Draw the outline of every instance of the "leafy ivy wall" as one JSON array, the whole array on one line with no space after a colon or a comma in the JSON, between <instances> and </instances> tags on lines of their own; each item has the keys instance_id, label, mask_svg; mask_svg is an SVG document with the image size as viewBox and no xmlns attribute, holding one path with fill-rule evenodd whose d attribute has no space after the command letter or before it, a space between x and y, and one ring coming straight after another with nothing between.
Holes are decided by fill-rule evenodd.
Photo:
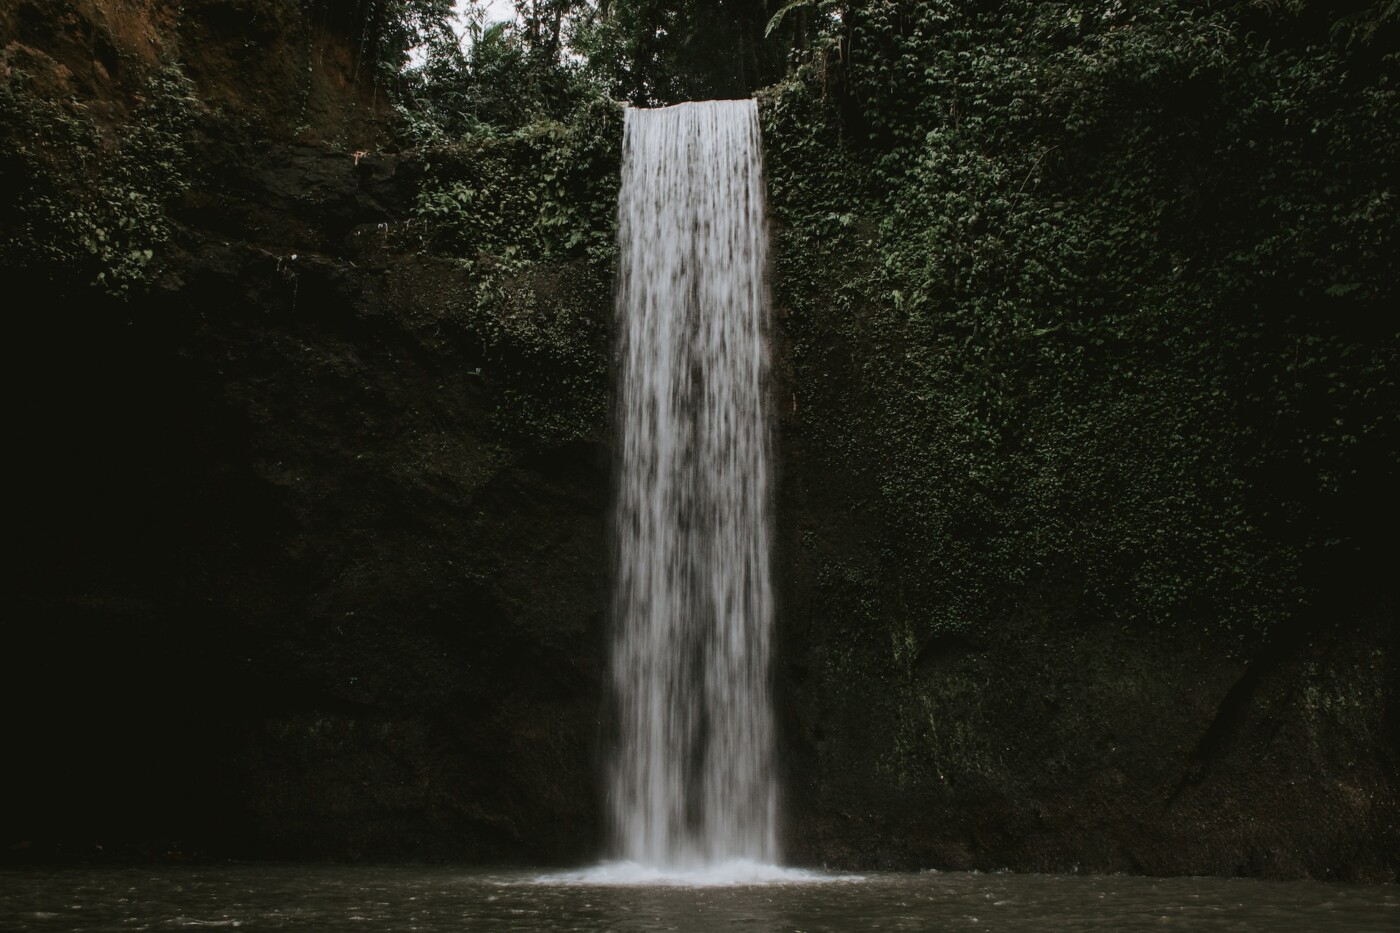
<instances>
[{"instance_id":1,"label":"leafy ivy wall","mask_svg":"<svg viewBox=\"0 0 1400 933\"><path fill-rule=\"evenodd\" d=\"M792 63L787 75L759 89L774 237L775 400L780 433L778 682L794 857L852 865L1203 872L1384 878L1397 776L1393 746L1378 738L1394 718L1388 568L1395 560L1399 330L1395 324L1395 165L1400 165L1394 6L1113 3L1008 4L871 0L772 5L768 38ZM688 73L705 38L669 61L622 15L580 22L590 61L561 63L503 31L486 31L469 61L431 61L406 113L429 165L418 204L430 249L472 266L483 285L467 315L499 356L483 371L517 430L543 441L605 430L614 174L621 122L611 94L654 105L734 78ZM590 285L581 293L548 291L579 272ZM699 20L675 4L676 36ZM1304 801L1323 817L1283 820ZM517 103L500 90L532 89Z\"/></svg>"},{"instance_id":2,"label":"leafy ivy wall","mask_svg":"<svg viewBox=\"0 0 1400 933\"><path fill-rule=\"evenodd\" d=\"M852 477L851 508L879 518L878 554L832 557L821 578L844 606L885 592L876 614L894 629L895 651L913 653L935 635L991 625L1011 594L1047 582L1081 589L1092 611L1127 625L1180 626L1253 640L1313 609L1319 594L1394 555L1391 496L1397 475L1396 166L1400 164L1397 52L1374 31L1395 26L1390 8L1319 26L1315 10L1301 4L1266 9L1194 4L981 4L883 1L851 5L795 75L762 93L771 198L778 227L776 291L792 353L791 433L820 460Z\"/></svg>"},{"instance_id":3,"label":"leafy ivy wall","mask_svg":"<svg viewBox=\"0 0 1400 933\"><path fill-rule=\"evenodd\" d=\"M1393 318L1399 108L1394 4L960 3L949 0L764 3L764 16L735 20L758 81L786 54L789 76L760 90L776 238L775 293L792 370L781 401L787 437L852 479L850 507L880 520L879 553L826 567L829 585L886 594L878 613L912 651L933 635L990 625L1009 593L1048 582L1076 587L1097 613L1127 625L1186 626L1253 641L1308 611L1339 573L1383 565L1394 511L1379 507L1396 478L1397 330ZM542 364L500 373L500 401L543 440L597 431L603 422L610 277L619 113L612 94L651 103L735 81L744 68L708 49L720 36L697 7L639 2L560 3L554 34L542 40L508 26L481 28L469 54L442 36L405 86L401 111L427 165L417 207L431 251L460 257L481 275L472 315L494 355ZM559 271L581 287L563 302L542 301L543 280ZM561 34L582 56L561 57Z\"/></svg>"},{"instance_id":4,"label":"leafy ivy wall","mask_svg":"<svg viewBox=\"0 0 1400 933\"><path fill-rule=\"evenodd\" d=\"M1393 877L1396 794L1393 585L1397 467L1396 168L1400 161L1395 2L1096 2L520 0L523 26L479 24L469 50L447 32L445 0L259 0L199 4L172 26L139 5L28 0L1 13L1 46L0 266L177 345L186 326L199 338L165 362L224 401L190 395L188 423L210 425L204 451L156 418L143 422L173 453L167 466L195 504L227 498L178 453L222 476L241 455L248 502L278 502L280 520L246 508L247 580L229 570L220 541L189 564L211 568L189 592L237 593L230 612L268 639L264 677L302 683L302 668L389 683L344 718L389 716L432 742L370 742L340 763L315 736L285 733L293 767L253 768L247 800L266 805L267 773L311 801L317 774L360 789L386 756L447 788L378 810L360 796L291 843L315 847L393 811L357 853L394 852L400 806L443 851L485 853L577 852L590 844L588 729L602 681L604 470L622 106L755 91L761 103L773 224L783 603L779 678L800 858L852 865L1130 869ZM106 62L67 41L64 16L81 5L93 24L116 10L141 41ZM209 518L141 473L150 507L186 522ZM400 425L404 446L364 460L382 425ZM100 373L76 380L74 412L108 390ZM125 565L94 544L93 565L128 585ZM264 544L280 521L295 529L285 553ZM400 72L409 42L428 44L423 66ZM336 685L316 708L368 695ZM45 334L64 332L66 318L33 315ZM152 400L179 395L151 376ZM364 650L335 648L345 628Z\"/></svg>"},{"instance_id":5,"label":"leafy ivy wall","mask_svg":"<svg viewBox=\"0 0 1400 933\"><path fill-rule=\"evenodd\" d=\"M615 212L620 163L621 107L597 95L579 103L561 119L541 116L513 129L484 125L454 141L439 141L420 149L422 181L414 208L418 247L435 255L453 257L476 283L474 293L454 297L462 325L481 342L481 375L495 406L497 424L504 432L542 446L605 435L612 278L615 253Z\"/></svg>"},{"instance_id":6,"label":"leafy ivy wall","mask_svg":"<svg viewBox=\"0 0 1400 933\"><path fill-rule=\"evenodd\" d=\"M167 209L188 186L189 157L186 139L192 125L192 87L178 65L172 63L156 72L143 87L143 102L132 112L130 130L119 143L106 142L98 125L75 107L35 93L20 61L0 84L0 114L5 115L10 145L0 161L0 176L11 184L0 210L6 225L0 236L0 266L49 280L96 286L119 298L150 285L155 254L168 244L173 230Z\"/></svg>"},{"instance_id":7,"label":"leafy ivy wall","mask_svg":"<svg viewBox=\"0 0 1400 933\"><path fill-rule=\"evenodd\" d=\"M426 64L385 84L398 95L400 143L413 148L421 182L405 246L464 263L477 292L454 299L481 344L484 376L508 430L543 444L604 433L620 107L613 94L647 102L770 75L785 51L790 74L761 92L778 255L775 291L792 365L789 431L855 480L857 507L881 519L881 552L858 568L832 565L829 579L885 578L911 607L902 640L987 624L1006 592L1047 579L1074 581L1106 614L1130 624L1206 626L1253 638L1306 609L1336 571L1383 562L1395 515L1381 506L1396 481L1395 166L1400 163L1395 4L959 3L950 0L766 3L735 21L749 65L706 51L722 37L697 6L648 2L523 4L522 10L555 13L553 34L499 26L483 29L468 52L444 31L446 4L420 0L359 9L342 28L362 31L368 70L396 64L407 41L428 42ZM0 90L0 106L10 117L3 262L44 279L91 282L118 295L152 286L171 230L168 208L189 185L188 142L199 105L177 63L152 70L120 139L71 107L28 88L24 59L15 59Z\"/></svg>"}]
</instances>

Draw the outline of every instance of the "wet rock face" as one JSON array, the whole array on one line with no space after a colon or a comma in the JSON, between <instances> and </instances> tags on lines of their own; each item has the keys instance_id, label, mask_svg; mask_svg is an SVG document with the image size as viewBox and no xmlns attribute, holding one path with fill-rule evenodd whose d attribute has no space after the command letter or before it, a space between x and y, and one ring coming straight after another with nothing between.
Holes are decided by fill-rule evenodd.
<instances>
[{"instance_id":1,"label":"wet rock face","mask_svg":"<svg viewBox=\"0 0 1400 933\"><path fill-rule=\"evenodd\" d=\"M803 767L790 781L794 853L804 859L882 868L918 865L952 869L1200 874L1383 881L1394 879L1394 764L1381 737L1394 720L1384 707L1394 643L1383 620L1372 620L1360 634L1324 634L1252 681L1249 673L1194 646L1157 644L1109 630L1070 629L1051 612L1008 619L1008 632L1035 641L1031 647L999 636L986 643L940 651L909 671L814 679L796 687L792 725ZM813 652L820 662L874 666L871 647L825 643Z\"/></svg>"},{"instance_id":2,"label":"wet rock face","mask_svg":"<svg viewBox=\"0 0 1400 933\"><path fill-rule=\"evenodd\" d=\"M595 834L594 754L601 662L607 460L601 441L540 450L515 447L488 424L479 378L465 364L476 351L417 281L429 276L463 289L450 271L270 251L253 242L198 236L170 274L170 289L145 309L70 306L28 320L22 380L35 393L24 424L23 621L11 629L12 701L62 696L65 713L36 715L19 747L33 778L23 836L49 834L56 819L70 838L146 837L214 844L229 832L257 853L344 856L401 854L553 859L583 856ZM274 190L215 217L231 224L239 210L296 221ZM318 196L356 203L360 185L345 156L346 170ZM278 180L306 153L285 152ZM72 784L50 785L56 770Z\"/></svg>"},{"instance_id":3,"label":"wet rock face","mask_svg":"<svg viewBox=\"0 0 1400 933\"><path fill-rule=\"evenodd\" d=\"M178 20L166 4L28 1L0 6L0 79L22 70L36 99L82 103L66 112L115 146L162 54L178 57L199 98L186 135L188 185L164 206L172 226L153 281L139 300L111 296L79 275L47 277L54 264L5 269L16 388L10 453L17 590L0 633L0 699L6 710L8 778L0 841L16 855L180 854L565 862L592 858L599 842L610 453L604 424L546 444L510 429L481 338L458 306L479 284L460 264L416 255L411 222L420 166L379 146L372 88L356 83L345 22L306 20L298 2L186 3ZM788 858L847 867L1123 871L1395 880L1400 776L1395 607L1360 584L1337 585L1325 610L1247 661L1210 637L1132 631L1085 614L1071 578L1004 594L998 625L985 633L901 644L889 619L918 612L879 571L885 532L860 504L860 480L832 466L793 401L780 430L777 686L781 704ZM24 182L52 151L24 162L11 122L0 121L0 191ZM853 348L840 347L825 392L854 405L861 376ZM536 293L570 301L571 269ZM15 215L0 200L0 235Z\"/></svg>"},{"instance_id":4,"label":"wet rock face","mask_svg":"<svg viewBox=\"0 0 1400 933\"><path fill-rule=\"evenodd\" d=\"M1203 623L1198 631L1126 626L1093 614L1071 572L1000 593L995 626L907 642L908 621L936 617L936 610L908 600L899 580L880 573L887 533L861 504L868 490L822 455L820 436L795 413L785 415L779 526L780 607L777 680L784 742L787 851L799 862L866 868L1223 875L1388 882L1400 872L1400 761L1395 746L1397 628L1393 602L1376 580L1338 576L1321 608L1284 627L1264 645L1246 648Z\"/></svg>"},{"instance_id":5,"label":"wet rock face","mask_svg":"<svg viewBox=\"0 0 1400 933\"><path fill-rule=\"evenodd\" d=\"M414 258L400 238L415 192L413 164L372 145L358 155L333 135L345 113L295 135L278 114L257 120L257 95L198 111L189 140L192 183L167 208L175 228L152 288L138 300L120 300L78 281L16 281L17 293L47 296L13 321L25 352L19 367L19 603L4 631L4 697L16 728L9 749L21 785L6 812L4 842L28 853L137 851L306 857L448 857L474 860L571 861L591 855L598 837L596 769L606 586L606 439L536 444L503 428L480 368L481 345L452 305L477 284L452 261ZM216 38L240 33L219 19L247 14L306 30L297 4L197 4L188 21L151 34L177 48L207 101L234 89L237 73L209 80L227 50L216 42L202 59L178 30ZM124 5L80 4L69 10L102 37ZM285 92L272 72L253 82L270 101ZM327 70L341 54L325 36Z\"/></svg>"}]
</instances>

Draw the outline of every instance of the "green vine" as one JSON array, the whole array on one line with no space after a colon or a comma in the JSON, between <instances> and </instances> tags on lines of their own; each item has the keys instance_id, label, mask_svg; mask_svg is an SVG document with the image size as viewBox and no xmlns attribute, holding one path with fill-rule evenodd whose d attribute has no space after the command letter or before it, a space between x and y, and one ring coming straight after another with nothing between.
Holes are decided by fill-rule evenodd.
<instances>
[{"instance_id":1,"label":"green vine","mask_svg":"<svg viewBox=\"0 0 1400 933\"><path fill-rule=\"evenodd\" d=\"M541 444L599 436L605 431L612 275L615 258L615 216L620 157L621 113L615 103L594 95L560 121L546 117L512 130L486 126L455 141L421 148L423 179L414 209L422 248L433 255L453 257L477 282L473 293L457 296L460 318L482 347L482 377L494 400L497 423L503 430Z\"/></svg>"},{"instance_id":2,"label":"green vine","mask_svg":"<svg viewBox=\"0 0 1400 933\"><path fill-rule=\"evenodd\" d=\"M1224 14L1195 6L1042 4L1033 11L933 1L852 5L831 41L847 62L835 82L826 62L813 63L763 96L772 203L779 225L776 295L792 341L797 431L822 467L851 477L849 506L879 516L883 533L875 584L922 637L989 626L1025 586L1073 584L1086 610L1128 624L1207 626L1255 639L1304 612L1318 594L1317 569L1372 554L1383 523L1372 509L1396 479L1397 329L1384 309L1395 304L1396 205L1393 166L1400 163L1400 97L1392 79L1397 56L1381 47L1318 38L1278 48ZM1292 11L1277 10L1264 27L1293 36Z\"/></svg>"},{"instance_id":3,"label":"green vine","mask_svg":"<svg viewBox=\"0 0 1400 933\"><path fill-rule=\"evenodd\" d=\"M110 139L81 105L45 99L33 93L23 71L15 68L0 86L0 124L4 124L4 154L0 161L0 174L12 194L0 243L0 265L54 282L86 281L121 299L152 285L172 232L167 209L188 186L188 138L195 102L191 85L178 67L170 64L149 80L144 98L117 139Z\"/></svg>"}]
</instances>

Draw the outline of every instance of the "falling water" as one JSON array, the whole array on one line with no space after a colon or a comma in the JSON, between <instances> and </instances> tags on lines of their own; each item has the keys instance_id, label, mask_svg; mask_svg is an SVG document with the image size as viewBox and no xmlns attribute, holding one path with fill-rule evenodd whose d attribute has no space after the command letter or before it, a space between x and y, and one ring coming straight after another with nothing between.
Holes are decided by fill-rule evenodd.
<instances>
[{"instance_id":1,"label":"falling water","mask_svg":"<svg viewBox=\"0 0 1400 933\"><path fill-rule=\"evenodd\" d=\"M769 437L766 413L766 236L758 116L753 100L694 103L627 112L620 207L621 459L617 515L616 635L612 668L622 731L613 768L610 800L619 856L647 866L694 868L733 860L776 861L772 712L768 688L769 634L773 610L769 565Z\"/></svg>"}]
</instances>

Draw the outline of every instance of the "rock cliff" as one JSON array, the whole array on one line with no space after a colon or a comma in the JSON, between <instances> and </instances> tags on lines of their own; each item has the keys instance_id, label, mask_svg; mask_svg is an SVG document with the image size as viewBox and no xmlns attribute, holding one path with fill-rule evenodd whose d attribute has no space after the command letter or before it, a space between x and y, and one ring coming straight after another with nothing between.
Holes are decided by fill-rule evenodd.
<instances>
[{"instance_id":1,"label":"rock cliff","mask_svg":"<svg viewBox=\"0 0 1400 933\"><path fill-rule=\"evenodd\" d=\"M607 584L609 285L582 259L533 266L512 278L499 320L479 316L490 261L459 262L422 235L421 191L444 167L432 153L398 150L373 54L379 40L367 6L280 0L209 1L19 0L0 7L0 184L19 429L13 447L18 586L2 635L11 791L0 826L12 856L422 857L538 863L582 862L599 852ZM1340 576L1320 608L1245 650L1211 633L1126 626L1086 605L1074 573L1049 571L998 593L988 626L959 632L915 625L929 610L896 573L899 539L875 508L870 474L842 460L831 426L861 420L863 363L834 323L852 305L796 298L789 279L778 291L780 690L788 851L799 862L849 867L1121 871L1395 880L1400 836L1394 588ZM792 163L772 160L774 181L790 190Z\"/></svg>"}]
</instances>

